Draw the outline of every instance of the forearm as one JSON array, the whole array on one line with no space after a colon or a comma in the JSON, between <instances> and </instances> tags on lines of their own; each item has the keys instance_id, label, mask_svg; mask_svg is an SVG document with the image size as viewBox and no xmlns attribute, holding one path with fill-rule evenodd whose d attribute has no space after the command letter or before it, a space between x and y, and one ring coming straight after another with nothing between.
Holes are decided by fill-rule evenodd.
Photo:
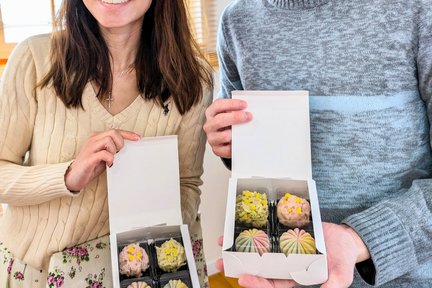
<instances>
[{"instance_id":1,"label":"forearm","mask_svg":"<svg viewBox=\"0 0 432 288\"><path fill-rule=\"evenodd\" d=\"M6 203L15 206L35 205L46 202L59 197L75 195L66 188L64 180L64 175L71 162L48 165L40 165L27 167L9 163L4 161L0 161L0 192L0 203Z\"/></svg>"},{"instance_id":2,"label":"forearm","mask_svg":"<svg viewBox=\"0 0 432 288\"><path fill-rule=\"evenodd\" d=\"M412 187L406 192L401 194L397 197L383 201L364 211L346 218L343 223L354 229L368 248L375 270L376 275L370 284L380 285L403 275L404 274L413 270L419 265L432 260L432 254L430 245L432 238L430 231L432 231L432 180L428 179L414 181ZM369 275L363 275L365 278Z\"/></svg>"}]
</instances>

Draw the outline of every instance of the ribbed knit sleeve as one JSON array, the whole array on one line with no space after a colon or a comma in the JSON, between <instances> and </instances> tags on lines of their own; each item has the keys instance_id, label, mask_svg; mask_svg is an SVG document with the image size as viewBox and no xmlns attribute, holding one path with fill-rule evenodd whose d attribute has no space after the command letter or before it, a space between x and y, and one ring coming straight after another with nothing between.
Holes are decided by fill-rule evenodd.
<instances>
[{"instance_id":1,"label":"ribbed knit sleeve","mask_svg":"<svg viewBox=\"0 0 432 288\"><path fill-rule=\"evenodd\" d=\"M8 62L0 84L0 199L0 203L6 203L16 206L32 205L42 203L61 196L72 195L65 186L64 174L71 162L27 167L23 165L26 152L30 149L32 138L37 107L36 92L35 87L37 80L37 71L31 50L27 40L16 47Z\"/></svg>"},{"instance_id":2,"label":"ribbed knit sleeve","mask_svg":"<svg viewBox=\"0 0 432 288\"><path fill-rule=\"evenodd\" d=\"M190 224L196 219L200 200L200 191L199 187L202 183L201 176L203 172L203 159L205 150L206 136L202 128L205 121L205 111L212 101L213 95L211 91L206 90L201 102L195 106L183 116L178 133L179 158L180 168L181 203L182 209L183 223Z\"/></svg>"},{"instance_id":3,"label":"ribbed knit sleeve","mask_svg":"<svg viewBox=\"0 0 432 288\"><path fill-rule=\"evenodd\" d=\"M374 267L368 267L362 264L358 264L358 271L368 283L377 286L399 277L408 272L415 271L420 265L432 260L432 179L414 180L412 185L406 193L402 193L395 197L381 202L367 210L346 218L343 222L356 230L368 247ZM417 62L419 85L420 92L427 105L429 121L432 125L432 9L426 7L419 10L419 45ZM369 273L375 269L375 276Z\"/></svg>"}]
</instances>

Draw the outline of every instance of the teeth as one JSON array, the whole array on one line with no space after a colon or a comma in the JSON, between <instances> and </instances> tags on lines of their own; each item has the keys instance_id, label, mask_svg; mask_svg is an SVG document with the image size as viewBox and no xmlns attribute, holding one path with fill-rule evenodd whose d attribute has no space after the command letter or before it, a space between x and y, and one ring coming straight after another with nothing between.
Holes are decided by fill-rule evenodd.
<instances>
[{"instance_id":1,"label":"teeth","mask_svg":"<svg viewBox=\"0 0 432 288\"><path fill-rule=\"evenodd\" d=\"M131 0L101 0L102 2L110 4L119 4L128 2Z\"/></svg>"}]
</instances>

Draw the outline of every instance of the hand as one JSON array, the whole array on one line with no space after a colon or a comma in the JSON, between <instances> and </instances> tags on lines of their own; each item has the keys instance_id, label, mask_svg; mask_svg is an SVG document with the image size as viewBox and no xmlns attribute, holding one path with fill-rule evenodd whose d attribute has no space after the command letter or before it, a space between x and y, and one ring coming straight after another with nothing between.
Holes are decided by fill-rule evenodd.
<instances>
[{"instance_id":1,"label":"hand","mask_svg":"<svg viewBox=\"0 0 432 288\"><path fill-rule=\"evenodd\" d=\"M353 281L354 269L356 263L366 260L370 257L367 248L357 233L351 228L345 225L340 225L329 223L323 223L323 228L327 254L329 277L327 281L320 287L325 288L342 288L349 287ZM294 287L298 285L293 280L275 280L246 275L239 278L239 284L246 288L283 288ZM217 263L217 268L223 271L223 263L221 259ZM222 245L222 240L219 238L219 244Z\"/></svg>"},{"instance_id":2,"label":"hand","mask_svg":"<svg viewBox=\"0 0 432 288\"><path fill-rule=\"evenodd\" d=\"M242 275L238 281L239 285L246 288L283 288L294 287L298 285L295 281L291 280L268 279L263 278L249 275ZM216 268L223 273L224 270L223 261L222 259L218 259L216 263ZM219 237L218 242L219 246L223 246L223 237Z\"/></svg>"},{"instance_id":3,"label":"hand","mask_svg":"<svg viewBox=\"0 0 432 288\"><path fill-rule=\"evenodd\" d=\"M231 158L231 126L237 124L245 123L252 119L252 114L249 112L243 111L247 106L247 102L237 99L217 99L206 109L206 116L207 120L203 128L207 135L209 145L210 144L215 155L226 158Z\"/></svg>"},{"instance_id":4,"label":"hand","mask_svg":"<svg viewBox=\"0 0 432 288\"><path fill-rule=\"evenodd\" d=\"M140 139L139 135L132 132L112 129L104 132L93 133L87 140L83 147L74 161L70 166L65 175L65 183L67 188L71 191L77 192L81 190L96 177L100 175L105 170L107 165L110 167L113 165L114 156L124 145L124 140L130 140L135 141Z\"/></svg>"},{"instance_id":5,"label":"hand","mask_svg":"<svg viewBox=\"0 0 432 288\"><path fill-rule=\"evenodd\" d=\"M342 288L349 287L352 283L354 274L355 264L370 258L369 251L357 233L353 229L348 226L329 223L323 223L324 236L327 254L329 277L326 283L321 286L323 288Z\"/></svg>"}]
</instances>

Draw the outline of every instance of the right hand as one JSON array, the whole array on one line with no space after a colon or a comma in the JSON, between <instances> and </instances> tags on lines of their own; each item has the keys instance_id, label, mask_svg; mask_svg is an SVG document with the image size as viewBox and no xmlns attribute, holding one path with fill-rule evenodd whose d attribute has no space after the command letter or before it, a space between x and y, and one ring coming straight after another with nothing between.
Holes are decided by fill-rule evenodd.
<instances>
[{"instance_id":1,"label":"right hand","mask_svg":"<svg viewBox=\"0 0 432 288\"><path fill-rule=\"evenodd\" d=\"M65 183L68 190L75 192L82 190L91 181L105 170L107 165L110 167L113 165L114 156L124 145L124 140L129 140L136 141L140 139L140 135L132 132L112 129L108 131L94 133L89 137L74 161L69 167L65 175Z\"/></svg>"},{"instance_id":2,"label":"right hand","mask_svg":"<svg viewBox=\"0 0 432 288\"><path fill-rule=\"evenodd\" d=\"M238 279L238 283L241 287L250 288L289 288L298 286L299 284L292 280L267 279L259 277L248 275L243 275ZM224 273L224 265L222 259L218 259L216 262L216 268L222 273ZM223 242L223 235L218 239L218 243L222 248Z\"/></svg>"},{"instance_id":3,"label":"right hand","mask_svg":"<svg viewBox=\"0 0 432 288\"><path fill-rule=\"evenodd\" d=\"M215 155L226 158L231 158L231 126L237 124L249 122L252 118L252 114L249 112L243 111L247 106L247 102L237 99L217 99L206 109L206 116L207 120L203 128L207 135L208 143L210 144Z\"/></svg>"}]
</instances>

